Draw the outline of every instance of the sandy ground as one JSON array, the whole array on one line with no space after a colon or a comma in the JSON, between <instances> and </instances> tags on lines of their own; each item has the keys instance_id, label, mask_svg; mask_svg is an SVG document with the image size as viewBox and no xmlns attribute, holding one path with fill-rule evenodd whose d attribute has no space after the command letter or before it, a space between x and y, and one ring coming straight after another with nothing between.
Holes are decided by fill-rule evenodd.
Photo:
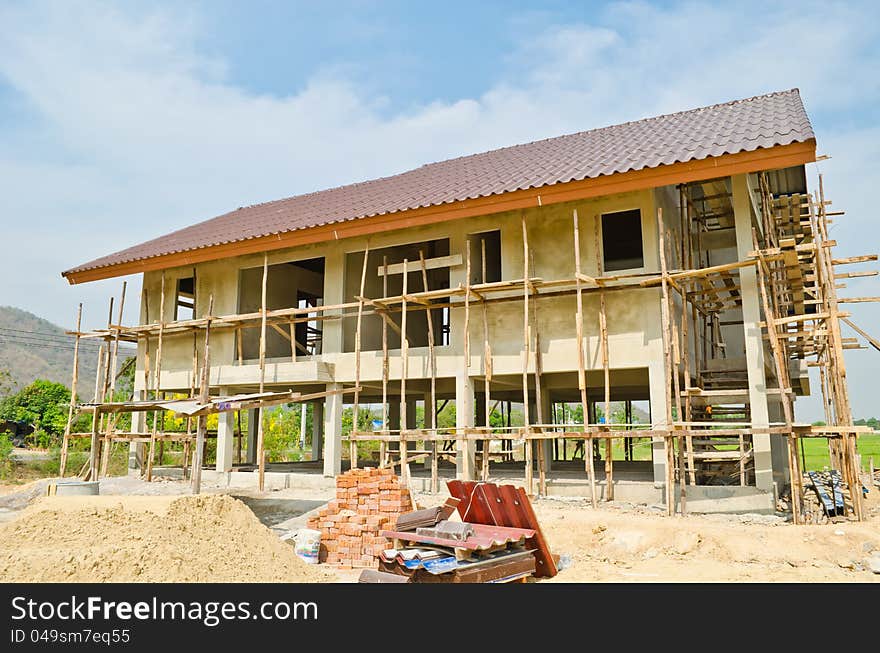
<instances>
[{"instance_id":1,"label":"sandy ground","mask_svg":"<svg viewBox=\"0 0 880 653\"><path fill-rule=\"evenodd\" d=\"M191 497L188 483L170 480L146 483L130 476L102 480L100 497L45 497L47 480L0 489L0 536L6 545L0 556L0 581L215 581L354 582L359 572L303 565L279 537L305 526L306 515L332 497L333 489L290 489L260 493L255 490L230 490L206 484L203 497ZM612 503L595 510L582 500L544 498L533 503L552 552L562 555L564 567L553 582L880 582L880 575L871 572L871 559L880 559L880 501L875 490L868 498L868 520L860 523L845 520L818 526L793 526L780 515L693 515L670 518L655 508ZM420 494L416 497L422 507L440 504L444 496Z\"/></svg>"}]
</instances>

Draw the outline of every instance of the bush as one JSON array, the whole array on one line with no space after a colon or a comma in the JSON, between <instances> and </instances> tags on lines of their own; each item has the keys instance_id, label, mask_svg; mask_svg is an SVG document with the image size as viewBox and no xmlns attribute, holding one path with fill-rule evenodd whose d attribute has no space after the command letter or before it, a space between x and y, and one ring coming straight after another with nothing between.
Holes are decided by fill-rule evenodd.
<instances>
[{"instance_id":1,"label":"bush","mask_svg":"<svg viewBox=\"0 0 880 653\"><path fill-rule=\"evenodd\" d=\"M69 389L62 384L41 379L37 379L19 392L4 399L0 404L0 418L32 424L36 430L44 432L43 440L45 444L62 434L66 426L68 410L71 399Z\"/></svg>"},{"instance_id":2,"label":"bush","mask_svg":"<svg viewBox=\"0 0 880 653\"><path fill-rule=\"evenodd\" d=\"M15 461L10 457L14 449L14 445L8 435L4 434L0 434L0 479L5 479L11 476L15 466Z\"/></svg>"}]
</instances>

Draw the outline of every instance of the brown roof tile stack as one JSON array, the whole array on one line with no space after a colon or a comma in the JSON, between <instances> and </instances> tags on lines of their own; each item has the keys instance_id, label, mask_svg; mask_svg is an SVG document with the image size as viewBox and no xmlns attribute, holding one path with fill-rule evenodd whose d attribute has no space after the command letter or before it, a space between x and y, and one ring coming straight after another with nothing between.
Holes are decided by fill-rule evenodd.
<instances>
[{"instance_id":1,"label":"brown roof tile stack","mask_svg":"<svg viewBox=\"0 0 880 653\"><path fill-rule=\"evenodd\" d=\"M67 274L318 226L510 192L718 156L807 141L815 137L797 89L785 91L528 143L426 165L400 174L242 208L73 268Z\"/></svg>"},{"instance_id":2,"label":"brown roof tile stack","mask_svg":"<svg viewBox=\"0 0 880 653\"><path fill-rule=\"evenodd\" d=\"M320 561L346 568L377 567L377 556L388 546L388 539L379 536L380 531L394 527L399 516L414 509L408 489L401 487L398 477L389 469L365 468L352 470L338 476L336 480L336 499L331 501L308 521L308 528L321 531Z\"/></svg>"}]
</instances>

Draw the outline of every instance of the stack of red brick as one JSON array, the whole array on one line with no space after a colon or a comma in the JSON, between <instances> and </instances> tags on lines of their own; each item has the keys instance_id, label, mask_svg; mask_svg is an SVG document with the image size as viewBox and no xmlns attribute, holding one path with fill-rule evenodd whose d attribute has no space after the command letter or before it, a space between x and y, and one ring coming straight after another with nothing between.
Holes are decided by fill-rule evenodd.
<instances>
[{"instance_id":1,"label":"stack of red brick","mask_svg":"<svg viewBox=\"0 0 880 653\"><path fill-rule=\"evenodd\" d=\"M380 530L393 528L399 515L414 510L408 489L401 487L398 478L391 469L364 468L351 470L337 477L336 498L309 520L308 528L321 531L320 561L346 568L364 568L377 566L377 557L382 550L388 547L388 539L379 536Z\"/></svg>"}]
</instances>

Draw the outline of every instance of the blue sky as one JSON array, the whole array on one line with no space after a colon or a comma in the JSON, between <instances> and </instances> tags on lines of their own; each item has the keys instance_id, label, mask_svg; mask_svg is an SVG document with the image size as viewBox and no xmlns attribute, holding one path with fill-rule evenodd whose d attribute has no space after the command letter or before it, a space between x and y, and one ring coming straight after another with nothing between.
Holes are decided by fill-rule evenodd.
<instances>
[{"instance_id":1,"label":"blue sky","mask_svg":"<svg viewBox=\"0 0 880 653\"><path fill-rule=\"evenodd\" d=\"M821 169L835 207L848 210L833 228L843 256L880 250L873 203L880 164L880 45L880 26L873 3L656 2L588 3L456 2L434 3L378 2L77 2L0 2L0 217L6 242L0 303L22 307L62 325L71 324L77 302L85 301L85 323L97 327L105 318L106 297L119 291L119 279L69 288L58 273L68 267L240 206L401 171L427 162L540 138L799 86L823 152L833 159L810 167L811 178ZM876 414L872 370L879 354L872 350L848 356L855 414ZM856 323L880 336L880 309L862 304L851 308ZM880 296L877 279L852 280L846 293ZM799 415L810 420L820 414L818 401L799 401ZM130 297L138 297L139 280L130 279Z\"/></svg>"}]
</instances>

